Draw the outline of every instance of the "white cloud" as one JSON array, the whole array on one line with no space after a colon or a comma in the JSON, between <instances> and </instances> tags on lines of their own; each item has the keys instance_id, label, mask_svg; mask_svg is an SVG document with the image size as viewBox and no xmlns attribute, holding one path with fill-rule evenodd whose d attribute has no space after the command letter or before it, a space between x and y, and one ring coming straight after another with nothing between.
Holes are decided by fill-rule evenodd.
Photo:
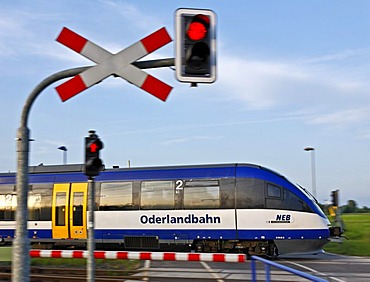
<instances>
[{"instance_id":1,"label":"white cloud","mask_svg":"<svg viewBox=\"0 0 370 282\"><path fill-rule=\"evenodd\" d=\"M42 33L37 33L37 29L34 27L41 23L44 26L48 26L45 24L58 17L56 14L43 12L40 13L28 12L27 8L19 9L13 8L15 9L4 9L0 10L0 56L6 56L10 54L15 55L23 52L28 54L28 53L32 52L34 46L40 46L40 38L42 38Z\"/></svg>"},{"instance_id":2,"label":"white cloud","mask_svg":"<svg viewBox=\"0 0 370 282\"><path fill-rule=\"evenodd\" d=\"M349 125L365 121L370 119L369 111L370 112L369 106L364 108L346 109L345 110L330 112L332 113L317 114L317 116L310 119L310 123L315 124L323 124L339 126L349 126Z\"/></svg>"},{"instance_id":3,"label":"white cloud","mask_svg":"<svg viewBox=\"0 0 370 282\"><path fill-rule=\"evenodd\" d=\"M174 145L176 145L180 143L197 142L201 140L215 140L223 138L221 136L217 137L205 136L187 136L187 137L172 139L167 140L161 143L163 145L168 146L176 144Z\"/></svg>"},{"instance_id":4,"label":"white cloud","mask_svg":"<svg viewBox=\"0 0 370 282\"><path fill-rule=\"evenodd\" d=\"M364 103L370 103L370 86L363 73L359 74L356 68L345 64L337 66L341 59L347 59L351 56L355 56L356 51L347 51L342 54L327 55L319 61L327 60L326 64L317 64L318 58L310 60L305 59L265 60L261 60L231 56L223 56L220 60L220 73L218 81L220 96L241 101L240 107L245 107L249 110L267 111L272 110L297 113L297 109L309 109L313 115L317 115L314 119L310 118L310 122L316 124L343 123L347 124L362 121L370 117L370 112L362 109ZM369 57L369 52L365 53L360 49L361 56ZM333 105L341 112L332 112ZM328 63L331 59L336 61L335 65ZM367 72L370 76L369 69Z\"/></svg>"},{"instance_id":5,"label":"white cloud","mask_svg":"<svg viewBox=\"0 0 370 282\"><path fill-rule=\"evenodd\" d=\"M145 13L141 11L136 3L134 5L126 1L102 0L101 2L109 7L124 18L128 23L129 21L131 26L133 30L139 28L142 30L146 31L150 30L151 31L154 27L163 25L161 20L157 17L152 16Z\"/></svg>"},{"instance_id":6,"label":"white cloud","mask_svg":"<svg viewBox=\"0 0 370 282\"><path fill-rule=\"evenodd\" d=\"M325 63L340 62L347 59L350 59L358 54L359 50L345 50L343 51L330 54L326 54L322 56L315 57L303 59L302 62L306 64L320 64Z\"/></svg>"},{"instance_id":7,"label":"white cloud","mask_svg":"<svg viewBox=\"0 0 370 282\"><path fill-rule=\"evenodd\" d=\"M226 57L221 60L220 69L222 69L220 76L220 82L230 96L243 101L247 103L248 108L258 110L271 108L279 104L282 98L287 95L286 86L292 83L301 83L308 80L309 74L293 64L268 61L260 61L249 59L241 59L237 57Z\"/></svg>"}]
</instances>

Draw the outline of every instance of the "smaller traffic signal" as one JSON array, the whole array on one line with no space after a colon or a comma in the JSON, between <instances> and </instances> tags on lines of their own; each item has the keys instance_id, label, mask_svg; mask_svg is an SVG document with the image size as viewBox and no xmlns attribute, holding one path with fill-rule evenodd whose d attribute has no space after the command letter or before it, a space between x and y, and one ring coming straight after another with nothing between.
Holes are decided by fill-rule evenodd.
<instances>
[{"instance_id":1,"label":"smaller traffic signal","mask_svg":"<svg viewBox=\"0 0 370 282\"><path fill-rule=\"evenodd\" d=\"M332 205L337 207L339 204L339 190L334 190L332 191L331 192L331 201Z\"/></svg>"},{"instance_id":2,"label":"smaller traffic signal","mask_svg":"<svg viewBox=\"0 0 370 282\"><path fill-rule=\"evenodd\" d=\"M177 10L175 14L175 28L176 32L175 49L176 54L175 58L176 76L178 80L182 82L201 83L213 83L216 79L216 16L214 12L210 10L196 9L182 9Z\"/></svg>"},{"instance_id":3,"label":"smaller traffic signal","mask_svg":"<svg viewBox=\"0 0 370 282\"><path fill-rule=\"evenodd\" d=\"M85 175L91 177L99 175L100 172L103 168L103 163L99 156L100 150L103 149L103 144L96 134L95 135L95 131L89 131L90 134L89 137L85 137L85 160L84 171Z\"/></svg>"}]
</instances>

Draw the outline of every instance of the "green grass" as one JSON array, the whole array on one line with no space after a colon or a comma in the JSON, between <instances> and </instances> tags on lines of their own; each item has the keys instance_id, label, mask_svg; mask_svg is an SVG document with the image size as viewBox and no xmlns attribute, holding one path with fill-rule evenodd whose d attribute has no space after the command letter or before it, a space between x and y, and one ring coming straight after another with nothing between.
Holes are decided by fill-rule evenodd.
<instances>
[{"instance_id":1,"label":"green grass","mask_svg":"<svg viewBox=\"0 0 370 282\"><path fill-rule=\"evenodd\" d=\"M0 262L6 261L5 262L9 261L9 262L11 261L11 257L12 249L11 247L5 247L1 246L0 249Z\"/></svg>"},{"instance_id":2,"label":"green grass","mask_svg":"<svg viewBox=\"0 0 370 282\"><path fill-rule=\"evenodd\" d=\"M34 266L56 267L77 268L86 268L87 263L87 259L60 258L46 259L48 258L31 258L31 265ZM95 267L98 269L104 269L127 270L132 270L137 269L139 265L139 261L131 260L96 259L95 260Z\"/></svg>"},{"instance_id":3,"label":"green grass","mask_svg":"<svg viewBox=\"0 0 370 282\"><path fill-rule=\"evenodd\" d=\"M354 256L370 256L370 213L357 213L355 214L346 214L342 215L343 220L345 225L345 230L343 235L349 240L343 238L342 242L331 242L323 248L326 252Z\"/></svg>"},{"instance_id":4,"label":"green grass","mask_svg":"<svg viewBox=\"0 0 370 282\"><path fill-rule=\"evenodd\" d=\"M136 260L124 260L102 259L95 259L95 270L106 270L105 275L110 276L114 276L127 275L131 274L140 267L140 261ZM59 258L31 258L31 267L45 267L49 268L78 269L87 269L87 259ZM0 261L0 266L10 266L12 262L8 261Z\"/></svg>"}]
</instances>

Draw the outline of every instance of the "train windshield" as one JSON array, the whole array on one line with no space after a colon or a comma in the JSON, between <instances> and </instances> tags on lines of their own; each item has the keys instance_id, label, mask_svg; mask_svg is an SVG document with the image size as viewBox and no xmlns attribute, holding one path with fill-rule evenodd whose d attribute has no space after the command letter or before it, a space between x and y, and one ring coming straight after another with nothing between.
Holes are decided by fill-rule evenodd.
<instances>
[{"instance_id":1,"label":"train windshield","mask_svg":"<svg viewBox=\"0 0 370 282\"><path fill-rule=\"evenodd\" d=\"M313 202L317 209L317 212L324 218L326 218L326 216L322 210L317 199L306 189L300 185L298 184L296 184L296 187L299 189Z\"/></svg>"},{"instance_id":2,"label":"train windshield","mask_svg":"<svg viewBox=\"0 0 370 282\"><path fill-rule=\"evenodd\" d=\"M301 190L302 191L314 202L318 205L319 203L317 199L313 196L311 192L310 192L302 186L298 184L296 184Z\"/></svg>"}]
</instances>

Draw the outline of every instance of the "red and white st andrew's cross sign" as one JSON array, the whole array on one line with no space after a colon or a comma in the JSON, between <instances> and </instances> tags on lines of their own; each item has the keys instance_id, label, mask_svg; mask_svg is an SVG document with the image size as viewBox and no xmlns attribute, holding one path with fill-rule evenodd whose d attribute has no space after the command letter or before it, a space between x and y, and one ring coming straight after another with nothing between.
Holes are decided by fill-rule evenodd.
<instances>
[{"instance_id":1,"label":"red and white st andrew's cross sign","mask_svg":"<svg viewBox=\"0 0 370 282\"><path fill-rule=\"evenodd\" d=\"M132 63L172 41L165 28L160 29L137 42L116 54L113 54L69 29L64 27L57 39L57 41L73 50L96 63L96 65L84 71L55 88L63 102L74 96L111 75L116 75L121 77L131 83L148 92L163 101L165 101L172 89L172 87L136 67Z\"/></svg>"}]
</instances>

